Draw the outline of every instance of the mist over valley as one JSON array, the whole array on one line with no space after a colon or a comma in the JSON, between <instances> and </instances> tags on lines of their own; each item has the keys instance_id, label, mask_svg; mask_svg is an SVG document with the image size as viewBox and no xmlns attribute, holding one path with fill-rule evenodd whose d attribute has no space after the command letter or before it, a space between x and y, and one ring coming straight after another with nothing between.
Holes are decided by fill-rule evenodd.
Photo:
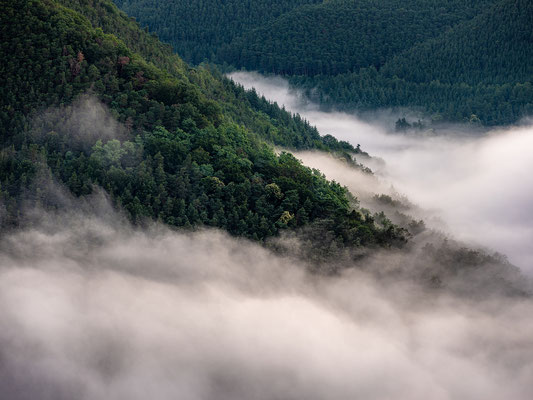
<instances>
[{"instance_id":1,"label":"mist over valley","mask_svg":"<svg viewBox=\"0 0 533 400\"><path fill-rule=\"evenodd\" d=\"M533 158L532 4L529 0L432 1L422 0L291 0L242 2L237 0L0 0L0 399L19 400L159 400L450 399L529 400L533 391Z\"/></svg>"},{"instance_id":2,"label":"mist over valley","mask_svg":"<svg viewBox=\"0 0 533 400\"><path fill-rule=\"evenodd\" d=\"M11 399L100 399L185 398L192 399L353 398L384 399L393 396L416 399L487 398L528 399L531 391L533 344L531 337L533 304L531 298L493 294L477 299L459 296L447 289L427 289L408 279L381 279L370 270L347 269L335 278L309 274L306 263L278 255L254 243L233 238L220 231L177 232L156 224L141 230L132 226L118 214L83 214L78 210L59 215L42 214L39 226L3 237L1 243L0 297L0 343L2 395ZM395 262L391 254L373 261L375 270Z\"/></svg>"},{"instance_id":3,"label":"mist over valley","mask_svg":"<svg viewBox=\"0 0 533 400\"><path fill-rule=\"evenodd\" d=\"M347 186L357 196L362 191L376 194L396 192L430 213L425 215L430 224L432 216L439 219L439 223L434 227L451 233L455 238L491 248L508 256L511 261L528 273L533 273L533 181L529 176L533 163L530 153L533 143L533 126L527 124L509 129L496 129L481 133L474 128L469 134L467 125L451 125L436 132L394 132L395 117L388 117L385 124L377 112L375 122L368 122L368 116L363 121L354 115L343 112L325 112L289 86L288 82L278 77L265 77L256 73L234 72L229 77L249 89L253 87L258 93L300 115L318 128L322 135L329 134L355 145L360 144L362 149L370 154L371 158L355 157L362 163L372 169L376 176L375 183L371 183L368 177L357 178L358 172L340 163L334 163L325 155L310 153L295 153L308 166L321 170L327 177Z\"/></svg>"}]
</instances>

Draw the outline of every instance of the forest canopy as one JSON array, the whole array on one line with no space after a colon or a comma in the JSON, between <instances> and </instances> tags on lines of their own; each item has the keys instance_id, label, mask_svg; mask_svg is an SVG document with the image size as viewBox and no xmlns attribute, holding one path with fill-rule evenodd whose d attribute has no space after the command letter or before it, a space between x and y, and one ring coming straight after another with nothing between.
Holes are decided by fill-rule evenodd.
<instances>
[{"instance_id":1,"label":"forest canopy","mask_svg":"<svg viewBox=\"0 0 533 400\"><path fill-rule=\"evenodd\" d=\"M314 225L325 239L324 246L335 243L334 248L366 246L396 246L406 242L407 232L386 220L376 222L373 216L360 210L356 200L339 184L329 181L318 171L305 167L291 153L275 153L273 144L295 149L317 149L340 154L357 168L354 158L361 151L330 136L323 137L305 121L233 83L216 72L205 68L190 68L166 46L144 31L108 1L17 0L3 2L1 56L3 61L0 72L5 82L1 87L1 113L2 145L0 156L0 196L2 203L2 227L6 229L24 224L24 211L28 204L50 210L61 209L68 197L83 198L103 189L117 208L124 210L134 224L152 219L177 227L217 227L236 235L262 241L283 231ZM68 196L59 196L58 186L68 190Z\"/></svg>"},{"instance_id":2,"label":"forest canopy","mask_svg":"<svg viewBox=\"0 0 533 400\"><path fill-rule=\"evenodd\" d=\"M501 125L514 123L533 112L533 70L532 3L527 0L433 0L382 0L278 1L233 2L172 0L163 4L153 0L116 0L119 6L169 43L188 61L196 64L205 61L228 67L286 75L295 86L304 89L308 96L325 106L349 110L374 110L382 108L408 107L424 112L435 121L479 122L485 125Z\"/></svg>"}]
</instances>

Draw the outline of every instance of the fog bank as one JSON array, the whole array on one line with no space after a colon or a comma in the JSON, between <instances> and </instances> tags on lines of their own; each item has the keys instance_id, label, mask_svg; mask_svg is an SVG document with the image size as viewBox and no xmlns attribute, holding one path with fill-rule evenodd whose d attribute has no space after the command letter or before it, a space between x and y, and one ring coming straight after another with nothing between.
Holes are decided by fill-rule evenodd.
<instances>
[{"instance_id":1,"label":"fog bank","mask_svg":"<svg viewBox=\"0 0 533 400\"><path fill-rule=\"evenodd\" d=\"M528 298L495 297L481 302L449 296L444 290L428 291L409 283L383 284L360 271L350 270L333 279L306 274L306 266L280 257L255 244L214 231L178 233L156 225L142 231L109 214L104 219L93 216L54 215L33 228L11 234L0 241L0 397L8 399L179 399L376 399L529 399L533 388L533 302Z\"/></svg>"},{"instance_id":2,"label":"fog bank","mask_svg":"<svg viewBox=\"0 0 533 400\"><path fill-rule=\"evenodd\" d=\"M315 104L304 101L299 93L290 89L288 83L280 78L268 78L255 73L235 72L230 77L247 88L254 87L259 93L285 107L290 111L298 113L318 128L321 134L329 134L353 144L361 144L362 149L386 162L363 161L374 170L381 183L377 187L385 191L392 186L396 190L424 209L433 211L433 215L443 221L452 235L458 239L489 247L507 255L511 261L529 273L533 273L533 179L529 176L533 166L533 158L530 153L533 146L533 125L481 134L473 128L470 133L467 127L452 127L445 133L437 135L431 133L411 135L388 131L383 122L376 117L376 123L365 122L350 114L338 112L321 112ZM353 184L354 178L351 171L338 164L333 168L318 158L302 155L310 166L321 169L327 176L349 186L357 196L359 191Z\"/></svg>"}]
</instances>

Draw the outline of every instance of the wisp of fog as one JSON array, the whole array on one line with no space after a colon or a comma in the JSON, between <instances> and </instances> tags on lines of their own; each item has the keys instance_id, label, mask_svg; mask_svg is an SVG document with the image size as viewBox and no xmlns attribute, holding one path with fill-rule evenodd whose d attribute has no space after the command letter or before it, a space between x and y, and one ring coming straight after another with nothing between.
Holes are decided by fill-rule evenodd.
<instances>
[{"instance_id":1,"label":"wisp of fog","mask_svg":"<svg viewBox=\"0 0 533 400\"><path fill-rule=\"evenodd\" d=\"M494 297L480 301L451 296L444 290L425 290L411 283L384 284L359 270L349 269L334 278L308 274L307 266L275 254L257 244L233 238L216 230L182 234L157 225L141 230L110 214L103 217L67 213L49 217L30 228L8 234L0 242L0 398L13 400L26 399L129 399L245 400L280 399L530 399L533 388L533 303L530 298Z\"/></svg>"},{"instance_id":2,"label":"wisp of fog","mask_svg":"<svg viewBox=\"0 0 533 400\"><path fill-rule=\"evenodd\" d=\"M362 161L374 171L381 183L375 189L384 192L391 187L422 208L433 211L434 215L445 223L449 232L458 239L493 249L507 255L512 262L526 272L533 275L533 180L529 174L533 169L533 158L530 153L533 148L533 125L497 130L482 135L477 129L462 126L450 127L441 134L423 134L411 135L391 132L378 114L372 124L347 113L320 111L316 105L304 100L299 92L290 88L286 80L279 77L266 77L256 73L236 72L229 75L232 79L247 88L255 88L258 93L300 115L318 128L321 134L330 134L341 140L345 140L354 145L358 144L371 155L379 158L378 162L367 160ZM348 186L356 196L369 189L368 179L355 176L355 172L340 163L331 164L324 156L307 154L298 155L308 165L319 169L328 177ZM395 121L387 114L389 126Z\"/></svg>"}]
</instances>

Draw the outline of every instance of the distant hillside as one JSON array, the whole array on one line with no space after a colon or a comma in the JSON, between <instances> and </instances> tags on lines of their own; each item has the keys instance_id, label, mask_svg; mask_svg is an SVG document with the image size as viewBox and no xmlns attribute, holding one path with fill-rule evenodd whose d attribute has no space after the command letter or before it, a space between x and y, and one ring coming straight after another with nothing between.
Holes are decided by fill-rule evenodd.
<instances>
[{"instance_id":1,"label":"distant hillside","mask_svg":"<svg viewBox=\"0 0 533 400\"><path fill-rule=\"evenodd\" d=\"M215 55L221 46L229 43L235 38L263 23L270 21L297 7L308 4L320 3L322 0L221 0L171 0L167 1L149 0L115 0L116 4L129 15L137 17L143 26L146 25L151 31L156 32L163 41L170 43L181 57L187 61L196 64L206 60L215 61Z\"/></svg>"},{"instance_id":2,"label":"distant hillside","mask_svg":"<svg viewBox=\"0 0 533 400\"><path fill-rule=\"evenodd\" d=\"M389 60L379 71L372 67L361 69L357 72L337 75L323 75L316 77L292 76L293 83L308 90L308 94L324 104L347 109L359 109L370 110L382 107L409 107L430 113L434 120L464 121L489 125L512 124L522 117L533 114L533 67L530 61L533 57L533 3L526 0L502 0L471 20L458 25L435 38L419 44Z\"/></svg>"},{"instance_id":3,"label":"distant hillside","mask_svg":"<svg viewBox=\"0 0 533 400\"><path fill-rule=\"evenodd\" d=\"M297 8L268 23L260 22L259 27L238 37L228 46L222 47L218 55L218 61L253 70L293 75L313 75L322 74L331 75L357 71L361 68L373 66L378 69L396 54L430 38L437 36L455 24L473 17L483 5L489 4L492 0L472 1L457 0L453 1L401 0L384 0L377 2L373 0L331 0L323 3Z\"/></svg>"},{"instance_id":4,"label":"distant hillside","mask_svg":"<svg viewBox=\"0 0 533 400\"><path fill-rule=\"evenodd\" d=\"M180 1L167 2L164 7L155 7L153 1L134 0L119 3L126 10L160 34L179 51L192 47L201 49L208 43L210 50L199 57L188 57L193 62L206 60L238 68L287 75L293 84L306 90L309 96L327 106L348 110L373 110L381 108L409 107L421 111L437 121L463 121L488 125L510 124L532 113L533 94L531 84L532 75L530 59L533 47L531 39L531 2L524 0L434 0L382 0L334 0L270 9L268 3L256 2L253 11L245 1L239 6L232 3L233 19L227 22L220 16L227 15L229 4L215 4L198 11L196 2L188 4ZM200 22L218 17L231 34L216 34L216 40L203 37L202 32L209 36L214 31L210 24ZM169 15L178 15L178 11L196 18L170 18ZM179 32L167 30L169 26L179 26ZM186 29L194 29L195 34L183 35Z\"/></svg>"},{"instance_id":5,"label":"distant hillside","mask_svg":"<svg viewBox=\"0 0 533 400\"><path fill-rule=\"evenodd\" d=\"M485 84L489 85L531 81L533 75L533 2L526 0L502 0L473 19L455 27L436 38L417 45L387 63L382 70L383 74L388 77L397 76L402 79L418 83L436 81L449 84L463 82L469 85Z\"/></svg>"}]
</instances>

